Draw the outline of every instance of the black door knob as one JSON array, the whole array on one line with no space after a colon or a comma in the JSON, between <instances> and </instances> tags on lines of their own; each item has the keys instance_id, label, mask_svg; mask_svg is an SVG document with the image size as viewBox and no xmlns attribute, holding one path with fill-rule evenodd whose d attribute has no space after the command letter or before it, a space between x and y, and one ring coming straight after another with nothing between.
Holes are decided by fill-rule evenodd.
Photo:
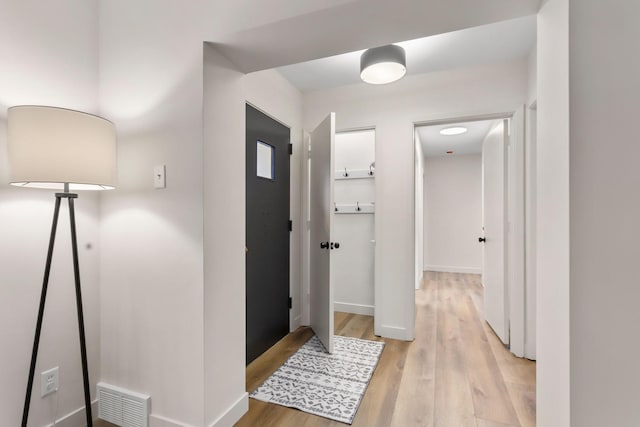
<instances>
[{"instance_id":1,"label":"black door knob","mask_svg":"<svg viewBox=\"0 0 640 427\"><path fill-rule=\"evenodd\" d=\"M329 247L329 242L321 242L320 245L321 249L328 249Z\"/></svg>"},{"instance_id":2,"label":"black door knob","mask_svg":"<svg viewBox=\"0 0 640 427\"><path fill-rule=\"evenodd\" d=\"M478 240L478 242L482 243L486 242L486 238L484 237L479 237Z\"/></svg>"}]
</instances>

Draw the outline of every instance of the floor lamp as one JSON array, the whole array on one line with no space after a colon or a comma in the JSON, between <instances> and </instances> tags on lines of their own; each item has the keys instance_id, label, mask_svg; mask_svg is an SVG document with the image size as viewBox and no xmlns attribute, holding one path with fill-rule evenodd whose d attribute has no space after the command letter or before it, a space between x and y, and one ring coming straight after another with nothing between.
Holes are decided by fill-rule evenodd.
<instances>
[{"instance_id":1,"label":"floor lamp","mask_svg":"<svg viewBox=\"0 0 640 427\"><path fill-rule=\"evenodd\" d=\"M26 427L28 417L49 278L61 200L68 199L77 310L87 426L92 427L91 405L78 256L78 250L75 219L74 200L78 195L69 191L84 190L106 190L114 188L116 175L116 146L115 129L112 123L104 119L90 114L61 108L40 106L15 106L8 109L8 150L10 170L10 184L21 187L38 188L62 191L55 193L55 205L44 274L22 419L22 427Z\"/></svg>"}]
</instances>

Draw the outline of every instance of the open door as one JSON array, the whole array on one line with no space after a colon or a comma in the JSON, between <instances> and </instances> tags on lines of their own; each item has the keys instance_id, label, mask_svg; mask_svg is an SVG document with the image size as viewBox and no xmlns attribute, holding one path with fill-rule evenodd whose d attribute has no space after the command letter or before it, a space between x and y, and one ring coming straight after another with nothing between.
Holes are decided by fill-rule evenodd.
<instances>
[{"instance_id":1,"label":"open door","mask_svg":"<svg viewBox=\"0 0 640 427\"><path fill-rule=\"evenodd\" d=\"M484 242L483 253L483 272L482 279L484 287L484 312L486 320L503 343L509 344L509 324L507 276L505 257L506 237L506 206L505 202L506 188L506 158L505 153L506 119L495 126L489 133L483 143L483 223L484 235L479 241Z\"/></svg>"},{"instance_id":2,"label":"open door","mask_svg":"<svg viewBox=\"0 0 640 427\"><path fill-rule=\"evenodd\" d=\"M319 124L315 130L310 133L311 154L310 177L310 301L310 325L329 353L333 353L334 311L333 307L334 303L331 275L331 260L333 249L337 248L332 239L331 230L333 215L333 183L335 128L335 113L331 113L328 117Z\"/></svg>"}]
</instances>

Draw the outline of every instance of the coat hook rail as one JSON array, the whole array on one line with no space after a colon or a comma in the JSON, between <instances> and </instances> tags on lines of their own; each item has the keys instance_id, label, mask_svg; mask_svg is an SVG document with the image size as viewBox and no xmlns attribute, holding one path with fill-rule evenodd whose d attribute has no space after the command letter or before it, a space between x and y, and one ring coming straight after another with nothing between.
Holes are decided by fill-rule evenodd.
<instances>
[{"instance_id":1,"label":"coat hook rail","mask_svg":"<svg viewBox=\"0 0 640 427\"><path fill-rule=\"evenodd\" d=\"M334 175L336 180L355 179L369 179L374 178L375 174L375 168L371 166L366 169L350 169L346 168L338 170L336 170Z\"/></svg>"},{"instance_id":2,"label":"coat hook rail","mask_svg":"<svg viewBox=\"0 0 640 427\"><path fill-rule=\"evenodd\" d=\"M336 214L371 214L375 213L375 202L360 202L358 201L354 203L334 203L334 210Z\"/></svg>"}]
</instances>

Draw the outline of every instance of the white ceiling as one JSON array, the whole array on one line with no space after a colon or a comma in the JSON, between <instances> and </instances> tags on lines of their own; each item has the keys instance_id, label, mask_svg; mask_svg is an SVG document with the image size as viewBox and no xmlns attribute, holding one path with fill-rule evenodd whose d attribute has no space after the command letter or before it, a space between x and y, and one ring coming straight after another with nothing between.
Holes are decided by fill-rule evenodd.
<instances>
[{"instance_id":1,"label":"white ceiling","mask_svg":"<svg viewBox=\"0 0 640 427\"><path fill-rule=\"evenodd\" d=\"M266 24L257 26L244 25L247 30L212 38L215 48L237 68L246 73L293 64L402 41L420 38L536 14L543 0L413 0L322 0L297 0L300 4L289 17L273 21L276 15L269 8L285 7L293 0L262 1L239 0L240 4L250 5L255 7L233 7L246 12L247 23L261 21ZM318 7L309 7L311 3ZM212 4L214 10L218 7Z\"/></svg>"},{"instance_id":2,"label":"white ceiling","mask_svg":"<svg viewBox=\"0 0 640 427\"><path fill-rule=\"evenodd\" d=\"M529 54L535 44L536 34L536 17L534 15L408 41L395 43L405 48L407 59L407 74L419 74L474 65L502 62L523 58ZM277 68L283 76L302 92L326 89L351 84L362 83L359 76L360 51L358 51Z\"/></svg>"},{"instance_id":3,"label":"white ceiling","mask_svg":"<svg viewBox=\"0 0 640 427\"><path fill-rule=\"evenodd\" d=\"M493 126L498 121L494 120L487 120L483 121L464 122L452 124L416 127L416 131L421 143L425 157L447 156L446 151L453 150L455 155L475 154L482 152L482 143L485 137ZM462 126L468 129L466 133L458 135L453 135L449 136L440 134L440 130L455 126Z\"/></svg>"}]
</instances>

